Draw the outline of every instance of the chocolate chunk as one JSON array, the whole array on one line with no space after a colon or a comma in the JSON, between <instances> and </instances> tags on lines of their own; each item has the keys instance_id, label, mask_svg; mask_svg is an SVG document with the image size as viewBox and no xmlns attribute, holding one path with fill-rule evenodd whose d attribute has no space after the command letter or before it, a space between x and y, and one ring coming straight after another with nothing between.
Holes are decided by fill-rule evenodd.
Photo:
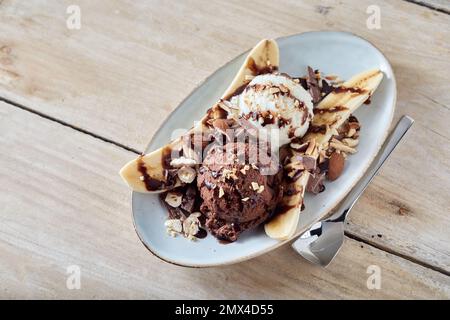
<instances>
[{"instance_id":1,"label":"chocolate chunk","mask_svg":"<svg viewBox=\"0 0 450 320\"><path fill-rule=\"evenodd\" d=\"M303 156L296 156L297 160L301 162L306 170L310 171L314 171L316 169L316 165L317 163L315 158L314 157L302 155Z\"/></svg>"},{"instance_id":2,"label":"chocolate chunk","mask_svg":"<svg viewBox=\"0 0 450 320\"><path fill-rule=\"evenodd\" d=\"M308 75L307 82L310 93L313 99L314 104L318 103L321 99L321 93L317 79L314 70L310 67L308 65Z\"/></svg>"},{"instance_id":3,"label":"chocolate chunk","mask_svg":"<svg viewBox=\"0 0 450 320\"><path fill-rule=\"evenodd\" d=\"M310 175L306 188L306 191L309 192L316 194L323 192L325 189L325 187L323 183L325 179L325 173L320 171L319 169L316 169L316 172L311 174Z\"/></svg>"},{"instance_id":4,"label":"chocolate chunk","mask_svg":"<svg viewBox=\"0 0 450 320\"><path fill-rule=\"evenodd\" d=\"M194 212L195 207L195 203L197 195L197 188L191 185L189 185L185 191L185 192L182 199L181 208L186 211L190 213Z\"/></svg>"},{"instance_id":5,"label":"chocolate chunk","mask_svg":"<svg viewBox=\"0 0 450 320\"><path fill-rule=\"evenodd\" d=\"M323 79L321 83L322 83L322 89L321 87L322 95L322 99L326 96L333 91L333 86L329 85L327 81Z\"/></svg>"}]
</instances>

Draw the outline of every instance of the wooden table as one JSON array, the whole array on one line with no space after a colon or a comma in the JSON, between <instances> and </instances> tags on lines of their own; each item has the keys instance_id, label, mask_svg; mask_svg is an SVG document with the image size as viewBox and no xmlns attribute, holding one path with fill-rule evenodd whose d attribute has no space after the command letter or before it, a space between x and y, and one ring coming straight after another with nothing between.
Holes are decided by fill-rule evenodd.
<instances>
[{"instance_id":1,"label":"wooden table","mask_svg":"<svg viewBox=\"0 0 450 320\"><path fill-rule=\"evenodd\" d=\"M326 298L450 298L450 92L450 6L448 1L376 1L372 0L310 1L148 1L76 0L20 1L4 0L0 2L0 187L0 298ZM326 269L310 265L286 246L250 261L222 268L190 269L167 264L148 253L134 232L130 212L130 192L117 174L119 168L144 148L163 120L191 90L218 67L255 44L261 38L282 36L307 31L325 29L352 31L370 40L385 53L393 65L398 83L398 101L394 122L405 113L417 119L413 129L356 205L347 226L345 244L337 259ZM67 7L75 2L81 8L81 30L66 28ZM381 29L368 30L366 8L372 4L378 5L381 13ZM369 265L379 265L382 277L381 290L368 290L367 283ZM81 271L81 289L67 290L67 267L78 265Z\"/></svg>"}]
</instances>

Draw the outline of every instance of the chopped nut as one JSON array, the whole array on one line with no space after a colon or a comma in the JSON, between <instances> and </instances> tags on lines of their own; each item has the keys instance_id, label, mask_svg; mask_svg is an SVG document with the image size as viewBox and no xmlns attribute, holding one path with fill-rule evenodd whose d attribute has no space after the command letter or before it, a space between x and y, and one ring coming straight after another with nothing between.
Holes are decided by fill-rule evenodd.
<instances>
[{"instance_id":1,"label":"chopped nut","mask_svg":"<svg viewBox=\"0 0 450 320\"><path fill-rule=\"evenodd\" d=\"M356 129L352 128L350 128L347 134L347 137L353 137L356 132Z\"/></svg>"},{"instance_id":2,"label":"chopped nut","mask_svg":"<svg viewBox=\"0 0 450 320\"><path fill-rule=\"evenodd\" d=\"M257 193L262 193L264 190L264 186L262 185L260 185L257 191Z\"/></svg>"},{"instance_id":3,"label":"chopped nut","mask_svg":"<svg viewBox=\"0 0 450 320\"><path fill-rule=\"evenodd\" d=\"M311 155L313 152L315 148L316 142L315 144L315 139L313 139L309 141L309 144L307 150L305 152L306 155Z\"/></svg>"},{"instance_id":4,"label":"chopped nut","mask_svg":"<svg viewBox=\"0 0 450 320\"><path fill-rule=\"evenodd\" d=\"M219 190L219 198L222 198L224 195L224 191L222 187L220 187Z\"/></svg>"},{"instance_id":5,"label":"chopped nut","mask_svg":"<svg viewBox=\"0 0 450 320\"><path fill-rule=\"evenodd\" d=\"M247 197L244 197L246 198L242 198L241 201L245 202L249 200L251 198Z\"/></svg>"},{"instance_id":6,"label":"chopped nut","mask_svg":"<svg viewBox=\"0 0 450 320\"><path fill-rule=\"evenodd\" d=\"M257 191L259 188L260 187L258 183L254 182L251 182L251 188L255 191Z\"/></svg>"},{"instance_id":7,"label":"chopped nut","mask_svg":"<svg viewBox=\"0 0 450 320\"><path fill-rule=\"evenodd\" d=\"M272 87L269 89L269 93L272 94L274 94L280 92L280 89L277 87Z\"/></svg>"},{"instance_id":8,"label":"chopped nut","mask_svg":"<svg viewBox=\"0 0 450 320\"><path fill-rule=\"evenodd\" d=\"M308 143L298 144L300 143L292 143L291 142L290 147L293 149L297 151L307 147Z\"/></svg>"},{"instance_id":9,"label":"chopped nut","mask_svg":"<svg viewBox=\"0 0 450 320\"><path fill-rule=\"evenodd\" d=\"M222 176L225 179L230 179L237 180L238 178L236 174L236 169L231 170L229 169L223 169Z\"/></svg>"},{"instance_id":10,"label":"chopped nut","mask_svg":"<svg viewBox=\"0 0 450 320\"><path fill-rule=\"evenodd\" d=\"M178 193L174 192L168 192L165 198L165 202L172 207L174 207L175 208L180 206L182 201L182 195Z\"/></svg>"},{"instance_id":11,"label":"chopped nut","mask_svg":"<svg viewBox=\"0 0 450 320\"><path fill-rule=\"evenodd\" d=\"M346 145L350 147L354 147L358 145L359 141L359 139L354 139L346 138L341 141Z\"/></svg>"},{"instance_id":12,"label":"chopped nut","mask_svg":"<svg viewBox=\"0 0 450 320\"><path fill-rule=\"evenodd\" d=\"M165 221L165 225L167 229L168 232L172 231L174 232L181 233L182 231L182 224L180 220L178 219L169 219Z\"/></svg>"},{"instance_id":13,"label":"chopped nut","mask_svg":"<svg viewBox=\"0 0 450 320\"><path fill-rule=\"evenodd\" d=\"M255 164L251 164L251 167L256 170L260 170L259 169Z\"/></svg>"},{"instance_id":14,"label":"chopped nut","mask_svg":"<svg viewBox=\"0 0 450 320\"><path fill-rule=\"evenodd\" d=\"M226 100L222 100L218 102L218 106L224 110L231 114L235 113L239 111L239 109L238 107L234 105L230 102Z\"/></svg>"},{"instance_id":15,"label":"chopped nut","mask_svg":"<svg viewBox=\"0 0 450 320\"><path fill-rule=\"evenodd\" d=\"M183 229L185 236L189 238L194 236L198 233L199 229L200 222L198 218L200 215L200 213L194 213L190 215L183 221Z\"/></svg>"},{"instance_id":16,"label":"chopped nut","mask_svg":"<svg viewBox=\"0 0 450 320\"><path fill-rule=\"evenodd\" d=\"M281 91L281 92L285 93L289 91L287 87L282 84L280 84L279 87Z\"/></svg>"},{"instance_id":17,"label":"chopped nut","mask_svg":"<svg viewBox=\"0 0 450 320\"><path fill-rule=\"evenodd\" d=\"M296 83L299 83L301 81L297 78L296 78L292 80Z\"/></svg>"},{"instance_id":18,"label":"chopped nut","mask_svg":"<svg viewBox=\"0 0 450 320\"><path fill-rule=\"evenodd\" d=\"M185 166L194 166L197 164L196 160L182 156L180 158L172 159L169 165L175 168L179 168Z\"/></svg>"},{"instance_id":19,"label":"chopped nut","mask_svg":"<svg viewBox=\"0 0 450 320\"><path fill-rule=\"evenodd\" d=\"M299 100L297 99L295 99L294 104L295 107L298 107L300 104Z\"/></svg>"},{"instance_id":20,"label":"chopped nut","mask_svg":"<svg viewBox=\"0 0 450 320\"><path fill-rule=\"evenodd\" d=\"M356 149L350 147L337 140L335 140L330 143L330 146L338 150L349 153L353 154L356 153Z\"/></svg>"},{"instance_id":21,"label":"chopped nut","mask_svg":"<svg viewBox=\"0 0 450 320\"><path fill-rule=\"evenodd\" d=\"M185 167L180 168L177 173L180 180L185 183L192 183L196 176L196 172L195 169L192 168L187 166L183 166Z\"/></svg>"},{"instance_id":22,"label":"chopped nut","mask_svg":"<svg viewBox=\"0 0 450 320\"><path fill-rule=\"evenodd\" d=\"M173 231L169 231L169 229L167 232L170 236L175 238L177 234L177 233Z\"/></svg>"},{"instance_id":23,"label":"chopped nut","mask_svg":"<svg viewBox=\"0 0 450 320\"><path fill-rule=\"evenodd\" d=\"M139 178L142 182L143 180L144 182L145 178L144 176L140 176Z\"/></svg>"}]
</instances>

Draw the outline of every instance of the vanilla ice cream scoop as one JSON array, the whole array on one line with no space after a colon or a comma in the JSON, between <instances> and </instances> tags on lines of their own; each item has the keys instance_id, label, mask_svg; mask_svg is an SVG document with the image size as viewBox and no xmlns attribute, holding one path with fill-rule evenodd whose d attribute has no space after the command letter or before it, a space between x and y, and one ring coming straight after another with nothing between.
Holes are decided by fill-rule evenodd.
<instances>
[{"instance_id":1,"label":"vanilla ice cream scoop","mask_svg":"<svg viewBox=\"0 0 450 320\"><path fill-rule=\"evenodd\" d=\"M239 107L240 116L249 121L258 128L269 130L279 129L279 146L289 143L293 139L297 137L302 137L308 129L311 120L313 116L313 108L312 97L302 86L287 75L277 74L266 74L257 76L251 81L240 95L232 98L231 102Z\"/></svg>"}]
</instances>

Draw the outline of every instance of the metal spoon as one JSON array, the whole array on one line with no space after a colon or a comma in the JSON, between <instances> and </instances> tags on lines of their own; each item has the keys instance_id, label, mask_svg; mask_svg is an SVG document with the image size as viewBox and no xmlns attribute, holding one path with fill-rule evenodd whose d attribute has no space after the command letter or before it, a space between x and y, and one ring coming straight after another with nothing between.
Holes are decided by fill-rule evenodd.
<instances>
[{"instance_id":1,"label":"metal spoon","mask_svg":"<svg viewBox=\"0 0 450 320\"><path fill-rule=\"evenodd\" d=\"M306 232L301 235L292 245L292 246L298 253L311 262L325 267L332 261L342 246L344 239L344 226L345 220L354 205L378 171L388 157L413 124L414 120L408 116L403 116L400 120L395 128L386 140L379 153L365 174L336 209L333 215L325 221L316 223Z\"/></svg>"}]
</instances>

